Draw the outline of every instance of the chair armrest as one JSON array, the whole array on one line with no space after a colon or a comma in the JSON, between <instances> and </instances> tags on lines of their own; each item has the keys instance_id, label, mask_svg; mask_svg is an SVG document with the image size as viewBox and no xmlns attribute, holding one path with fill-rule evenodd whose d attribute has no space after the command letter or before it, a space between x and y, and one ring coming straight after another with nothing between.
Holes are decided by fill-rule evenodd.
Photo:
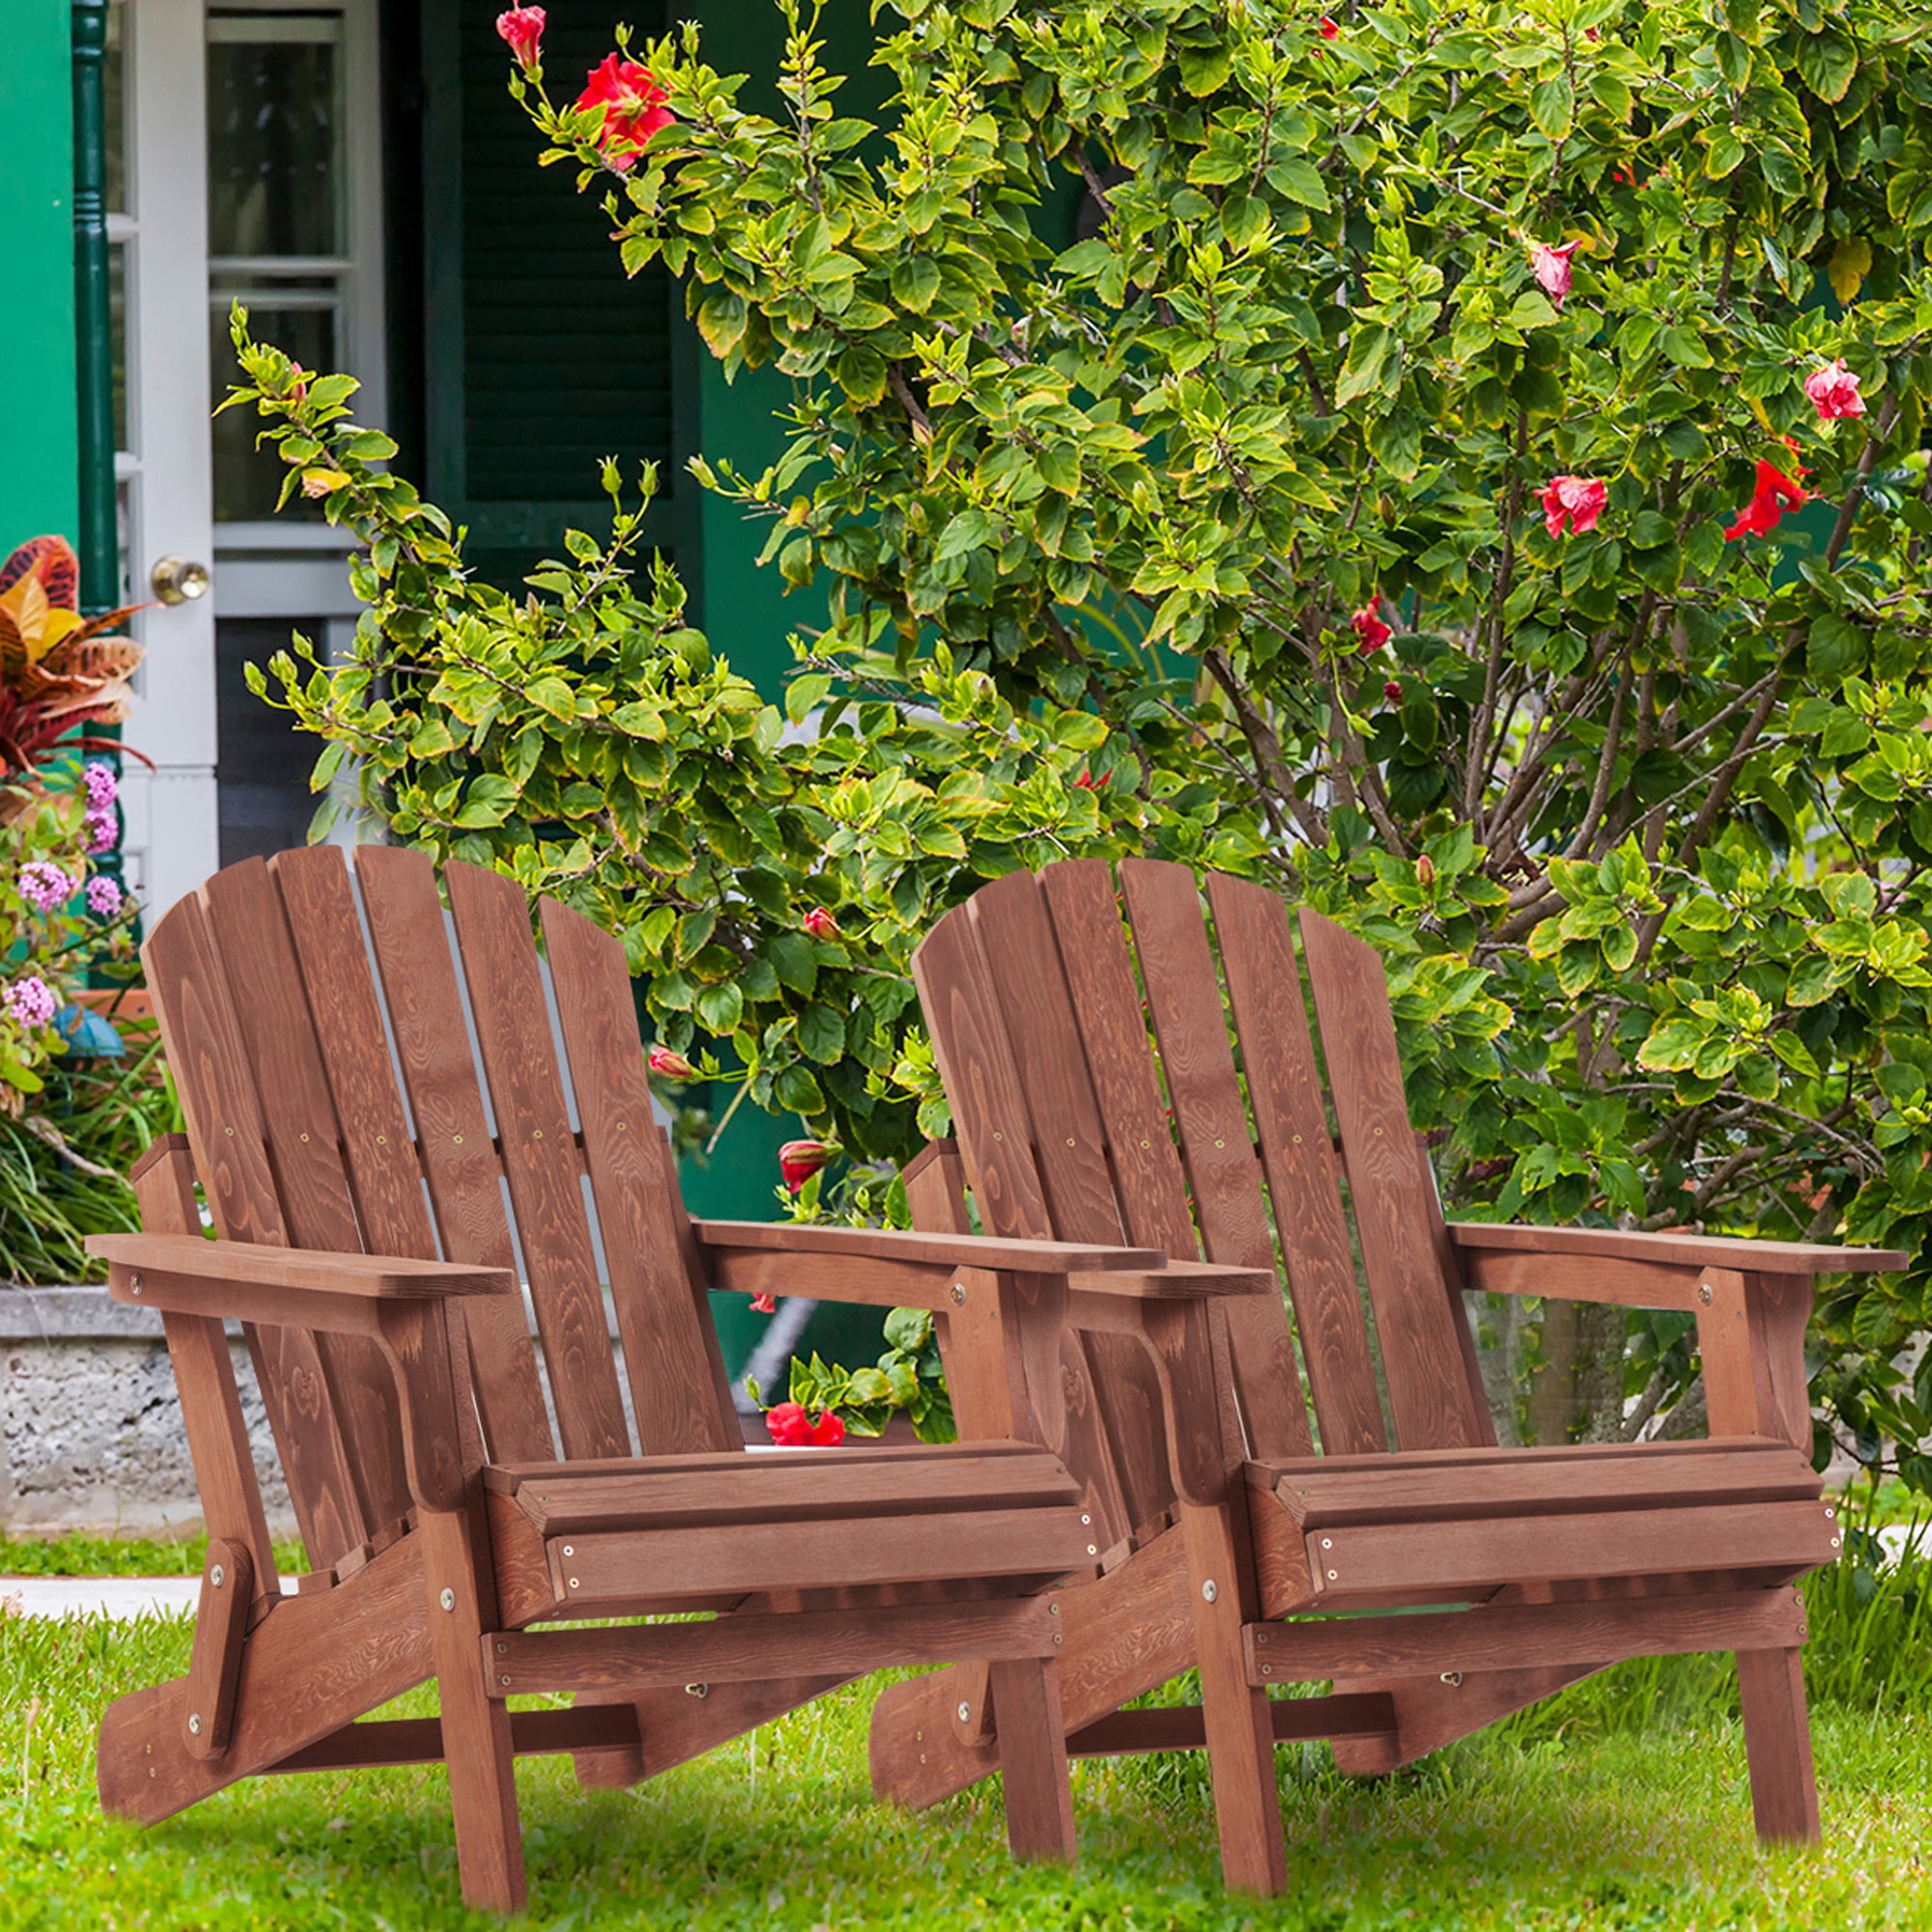
<instances>
[{"instance_id":1,"label":"chair armrest","mask_svg":"<svg viewBox=\"0 0 1932 1932\"><path fill-rule=\"evenodd\" d=\"M963 1268L1056 1275L1107 1271L1145 1272L1162 1267L1166 1257L1158 1250L1087 1243L1007 1239L986 1236L780 1222L697 1221L693 1225L697 1240L708 1249L780 1250L791 1254L851 1256L950 1270Z\"/></svg>"},{"instance_id":2,"label":"chair armrest","mask_svg":"<svg viewBox=\"0 0 1932 1932\"><path fill-rule=\"evenodd\" d=\"M407 1479L414 1501L424 1510L446 1511L461 1506L465 1483L458 1418L460 1373L453 1359L444 1300L455 1295L516 1293L516 1276L506 1269L206 1239L191 1234L91 1236L88 1250L108 1260L110 1296L120 1302L190 1317L232 1317L246 1322L364 1336L374 1341L387 1361L398 1391Z\"/></svg>"},{"instance_id":3,"label":"chair armrest","mask_svg":"<svg viewBox=\"0 0 1932 1932\"><path fill-rule=\"evenodd\" d=\"M1672 1231L1635 1232L1608 1229L1451 1223L1447 1231L1456 1248L1469 1258L1507 1253L1638 1264L1644 1267L1695 1273L1707 1267L1808 1276L1843 1271L1893 1271L1911 1264L1906 1252L1686 1234ZM1498 1293L1559 1293L1563 1291L1500 1285L1507 1270L1498 1269ZM1584 1295L1577 1298L1622 1299L1612 1295Z\"/></svg>"}]
</instances>

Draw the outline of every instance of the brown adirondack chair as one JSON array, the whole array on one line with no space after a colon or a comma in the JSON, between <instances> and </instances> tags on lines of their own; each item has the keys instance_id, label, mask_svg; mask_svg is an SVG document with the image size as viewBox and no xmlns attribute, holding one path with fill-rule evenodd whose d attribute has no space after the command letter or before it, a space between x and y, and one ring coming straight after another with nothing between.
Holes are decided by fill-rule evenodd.
<instances>
[{"instance_id":1,"label":"brown adirondack chair","mask_svg":"<svg viewBox=\"0 0 1932 1932\"><path fill-rule=\"evenodd\" d=\"M1283 1269L1293 1323L1279 1293L1211 1303L1212 1397L1175 1397L1176 1373L1205 1378L1187 1350L1116 1332L1067 1340L1068 1456L1097 1527L1098 1573L1061 1590L1063 1711L1075 1755L1207 1746L1227 1881L1264 1894L1286 1883L1273 1743L1326 1737L1345 1771L1389 1771L1628 1656L1711 1650L1737 1652L1756 1823L1765 1838L1814 1839L1819 1821L1802 1679L1803 1605L1792 1580L1838 1553L1839 1532L1814 1471L1802 1340L1817 1273L1904 1265L1897 1253L1664 1234L1444 1224L1425 1154L1408 1122L1383 973L1372 949L1304 910L1299 965L1287 908L1264 888L1216 875L1202 892L1183 867L1129 860L1116 886L1105 863L1071 862L998 880L938 923L914 966L959 1139L928 1149L907 1173L918 1223L963 1230L968 1184L988 1236L1135 1240L1246 1267ZM1704 1441L1498 1449L1463 1301L1466 1289L1676 1309L1694 1314L1713 1436ZM895 1686L874 1708L874 1788L916 1806L952 1794L1005 1761L971 1665ZM963 1432L1002 1421L998 1332L952 1315L945 1343ZM1122 1711L1122 1704L1198 1663L1204 1697L1196 1708ZM1303 1005L1304 966L1326 1066L1325 1094ZM1270 1700L1271 1687L1325 1681L1331 1694Z\"/></svg>"},{"instance_id":2,"label":"brown adirondack chair","mask_svg":"<svg viewBox=\"0 0 1932 1932\"><path fill-rule=\"evenodd\" d=\"M993 1244L927 1235L688 1221L650 1096L623 952L612 939L554 901L541 905L546 974L522 891L502 876L459 864L445 869L455 957L432 866L422 854L374 848L305 850L228 867L159 922L143 952L190 1131L151 1151L136 1177L146 1233L96 1239L117 1300L162 1310L211 1541L187 1676L115 1701L100 1724L98 1781L108 1809L153 1823L249 1776L414 1762L447 1763L465 1899L507 1911L526 1893L512 1758L567 1750L589 1784L639 1780L881 1665L977 1659L1000 1709L1009 1842L1023 1856L1070 1856L1074 1842L1055 1679L1063 1631L1040 1586L1093 1558L1078 1489L1053 1454L1021 1440L1037 1400L1051 1440L1060 1392L1054 1353L1066 1275L1131 1302L1162 1257L1126 1244ZM707 1286L951 1308L962 1256L990 1268L1023 1342L1002 1440L747 1456L702 1293ZM242 1321L312 1571L281 1592L221 1318ZM434 1680L440 1719L355 1721L401 1692ZM708 1609L714 1620L534 1632L540 1623ZM623 1348L613 1355L586 1202L586 1177ZM517 1284L512 1220L542 1339L545 1382ZM509 1697L575 1691L575 1707L510 1711ZM203 1237L196 1179L220 1239ZM546 980L566 1052L554 1052Z\"/></svg>"}]
</instances>

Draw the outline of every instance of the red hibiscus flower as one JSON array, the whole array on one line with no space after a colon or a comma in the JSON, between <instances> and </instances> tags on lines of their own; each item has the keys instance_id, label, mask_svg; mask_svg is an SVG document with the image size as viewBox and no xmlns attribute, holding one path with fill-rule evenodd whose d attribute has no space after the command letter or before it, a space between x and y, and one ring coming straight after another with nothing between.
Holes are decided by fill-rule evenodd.
<instances>
[{"instance_id":1,"label":"red hibiscus flower","mask_svg":"<svg viewBox=\"0 0 1932 1932\"><path fill-rule=\"evenodd\" d=\"M1572 284L1571 255L1580 243L1574 240L1554 246L1537 242L1529 243L1529 252L1534 278L1548 296L1554 308L1560 310Z\"/></svg>"},{"instance_id":2,"label":"red hibiscus flower","mask_svg":"<svg viewBox=\"0 0 1932 1932\"><path fill-rule=\"evenodd\" d=\"M1860 378L1839 359L1808 376L1804 384L1804 392L1813 403L1821 424L1847 417L1863 416L1866 407L1860 391Z\"/></svg>"},{"instance_id":3,"label":"red hibiscus flower","mask_svg":"<svg viewBox=\"0 0 1932 1932\"><path fill-rule=\"evenodd\" d=\"M597 139L607 166L617 172L628 172L635 164L636 153L661 129L675 121L662 104L668 97L645 68L613 52L588 75L587 85L575 103L579 110L601 106L606 110Z\"/></svg>"},{"instance_id":4,"label":"red hibiscus flower","mask_svg":"<svg viewBox=\"0 0 1932 1932\"><path fill-rule=\"evenodd\" d=\"M1607 488L1603 481L1566 474L1554 476L1541 494L1548 533L1553 538L1567 533L1583 534L1594 529L1606 505Z\"/></svg>"},{"instance_id":5,"label":"red hibiscus flower","mask_svg":"<svg viewBox=\"0 0 1932 1932\"><path fill-rule=\"evenodd\" d=\"M1321 16L1318 26L1318 31L1323 40L1334 41L1339 37L1341 31L1337 22L1331 16Z\"/></svg>"},{"instance_id":6,"label":"red hibiscus flower","mask_svg":"<svg viewBox=\"0 0 1932 1932\"><path fill-rule=\"evenodd\" d=\"M1379 597L1373 593L1362 608L1351 614L1349 621L1358 639L1359 654L1366 656L1380 648L1393 634L1392 629L1378 614Z\"/></svg>"},{"instance_id":7,"label":"red hibiscus flower","mask_svg":"<svg viewBox=\"0 0 1932 1932\"><path fill-rule=\"evenodd\" d=\"M836 1146L815 1139L798 1139L783 1143L779 1151L781 1178L787 1189L794 1194L798 1193L810 1177L819 1172L838 1150Z\"/></svg>"},{"instance_id":8,"label":"red hibiscus flower","mask_svg":"<svg viewBox=\"0 0 1932 1932\"><path fill-rule=\"evenodd\" d=\"M661 1044L655 1044L649 1049L648 1064L651 1071L668 1079L679 1081L690 1081L698 1078L697 1069L682 1055Z\"/></svg>"},{"instance_id":9,"label":"red hibiscus flower","mask_svg":"<svg viewBox=\"0 0 1932 1932\"><path fill-rule=\"evenodd\" d=\"M802 923L804 930L812 938L824 942L836 941L840 935L839 927L833 914L821 905L806 914Z\"/></svg>"},{"instance_id":10,"label":"red hibiscus flower","mask_svg":"<svg viewBox=\"0 0 1932 1932\"><path fill-rule=\"evenodd\" d=\"M541 7L517 7L498 14L496 23L497 31L512 50L521 66L527 71L535 68L541 59L540 41L546 26L546 12Z\"/></svg>"},{"instance_id":11,"label":"red hibiscus flower","mask_svg":"<svg viewBox=\"0 0 1932 1932\"><path fill-rule=\"evenodd\" d=\"M1724 533L1725 541L1739 541L1747 536L1769 534L1787 512L1800 508L1809 499L1802 482L1786 474L1774 464L1760 458L1755 465L1755 479L1752 496ZM1808 472L1800 469L1800 477Z\"/></svg>"},{"instance_id":12,"label":"red hibiscus flower","mask_svg":"<svg viewBox=\"0 0 1932 1932\"><path fill-rule=\"evenodd\" d=\"M801 1406L793 1401L777 1406L766 1412L766 1424L774 1443L782 1446L836 1446L842 1441L846 1433L842 1420L832 1410L822 1410L815 1423L811 1422Z\"/></svg>"}]
</instances>

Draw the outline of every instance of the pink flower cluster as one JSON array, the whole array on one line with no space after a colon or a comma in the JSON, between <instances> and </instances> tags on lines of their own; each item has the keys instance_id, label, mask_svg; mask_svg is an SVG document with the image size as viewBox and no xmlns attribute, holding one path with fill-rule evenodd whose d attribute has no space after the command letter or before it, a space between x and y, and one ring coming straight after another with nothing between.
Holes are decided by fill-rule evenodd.
<instances>
[{"instance_id":1,"label":"pink flower cluster","mask_svg":"<svg viewBox=\"0 0 1932 1932\"><path fill-rule=\"evenodd\" d=\"M56 865L47 861L33 861L22 867L18 879L18 887L22 896L40 912L49 912L66 903L79 889L79 882Z\"/></svg>"},{"instance_id":2,"label":"pink flower cluster","mask_svg":"<svg viewBox=\"0 0 1932 1932\"><path fill-rule=\"evenodd\" d=\"M57 1008L55 996L44 980L38 975L29 975L12 982L5 992L5 1005L10 1017L25 1028L51 1024Z\"/></svg>"},{"instance_id":3,"label":"pink flower cluster","mask_svg":"<svg viewBox=\"0 0 1932 1932\"><path fill-rule=\"evenodd\" d=\"M96 876L88 881L85 890L85 897L89 910L100 918L110 919L118 915L123 905L123 895L120 887L113 879L103 876Z\"/></svg>"},{"instance_id":4,"label":"pink flower cluster","mask_svg":"<svg viewBox=\"0 0 1932 1932\"><path fill-rule=\"evenodd\" d=\"M85 767L84 780L87 801L86 827L89 837L89 851L96 854L111 850L118 839L118 821L116 808L119 785L118 776L110 765L96 760Z\"/></svg>"}]
</instances>

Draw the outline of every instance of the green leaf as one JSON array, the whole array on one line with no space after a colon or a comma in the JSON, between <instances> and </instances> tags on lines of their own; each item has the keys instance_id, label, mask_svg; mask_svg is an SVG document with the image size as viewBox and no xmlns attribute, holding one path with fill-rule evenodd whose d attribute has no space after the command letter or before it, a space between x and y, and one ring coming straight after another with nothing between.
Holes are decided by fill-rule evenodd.
<instances>
[{"instance_id":1,"label":"green leaf","mask_svg":"<svg viewBox=\"0 0 1932 1932\"><path fill-rule=\"evenodd\" d=\"M1302 206L1327 213L1332 205L1327 188L1315 165L1301 156L1289 156L1270 165L1264 176L1266 182L1285 197Z\"/></svg>"},{"instance_id":2,"label":"green leaf","mask_svg":"<svg viewBox=\"0 0 1932 1932\"><path fill-rule=\"evenodd\" d=\"M718 290L708 296L699 307L696 318L698 331L713 354L723 359L743 341L748 326L748 307L742 296Z\"/></svg>"},{"instance_id":3,"label":"green leaf","mask_svg":"<svg viewBox=\"0 0 1932 1932\"><path fill-rule=\"evenodd\" d=\"M846 1028L843 1016L827 1006L811 1005L799 1015L797 1031L800 1047L809 1057L824 1065L836 1064L844 1056L846 1045Z\"/></svg>"},{"instance_id":4,"label":"green leaf","mask_svg":"<svg viewBox=\"0 0 1932 1932\"><path fill-rule=\"evenodd\" d=\"M923 314L929 307L941 285L941 272L937 263L925 255L903 256L895 264L890 280L893 296L903 307L915 314Z\"/></svg>"},{"instance_id":5,"label":"green leaf","mask_svg":"<svg viewBox=\"0 0 1932 1932\"><path fill-rule=\"evenodd\" d=\"M706 987L697 994L696 1008L697 1018L708 1031L721 1037L736 1030L743 1011L743 996L740 988L734 981Z\"/></svg>"},{"instance_id":6,"label":"green leaf","mask_svg":"<svg viewBox=\"0 0 1932 1932\"><path fill-rule=\"evenodd\" d=\"M1721 127L1712 131L1704 161L1704 174L1712 180L1725 179L1742 164L1748 151L1741 135L1731 127Z\"/></svg>"},{"instance_id":7,"label":"green leaf","mask_svg":"<svg viewBox=\"0 0 1932 1932\"><path fill-rule=\"evenodd\" d=\"M1574 96L1571 81L1566 74L1560 73L1554 77L1532 86L1530 97L1530 115L1538 129L1552 143L1559 143L1569 138L1574 117Z\"/></svg>"},{"instance_id":8,"label":"green leaf","mask_svg":"<svg viewBox=\"0 0 1932 1932\"><path fill-rule=\"evenodd\" d=\"M809 998L815 989L818 967L816 951L809 940L799 933L781 933L767 944L766 952L782 984L793 992Z\"/></svg>"},{"instance_id":9,"label":"green leaf","mask_svg":"<svg viewBox=\"0 0 1932 1932\"><path fill-rule=\"evenodd\" d=\"M1833 103L1844 98L1859 71L1859 53L1855 43L1835 26L1828 25L1817 33L1800 37L1797 48L1797 68L1806 86L1823 100Z\"/></svg>"}]
</instances>

